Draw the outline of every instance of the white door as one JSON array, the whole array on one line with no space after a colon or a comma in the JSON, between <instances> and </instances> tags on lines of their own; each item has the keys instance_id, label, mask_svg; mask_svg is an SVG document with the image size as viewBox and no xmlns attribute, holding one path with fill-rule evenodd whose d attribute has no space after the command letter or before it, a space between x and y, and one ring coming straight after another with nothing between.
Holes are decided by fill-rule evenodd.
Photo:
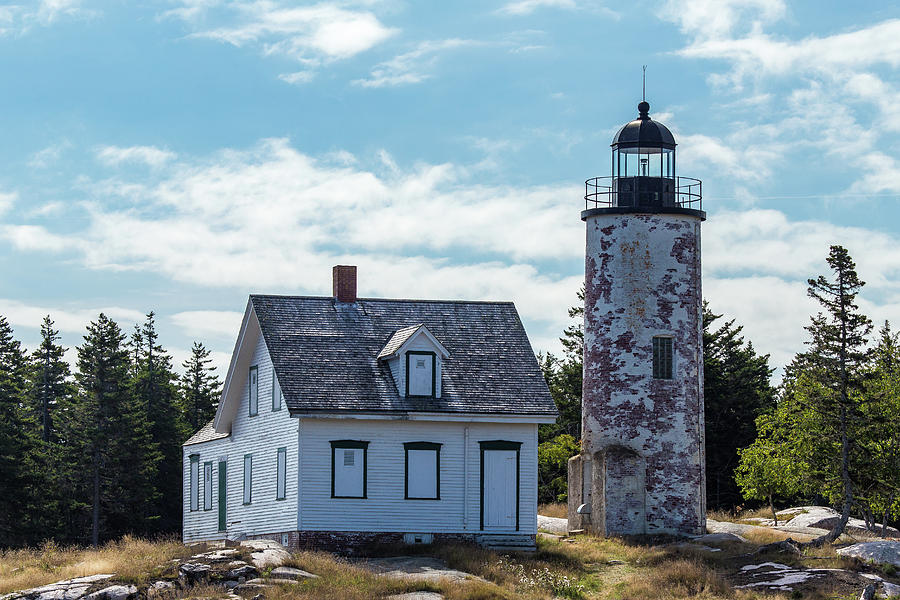
<instances>
[{"instance_id":1,"label":"white door","mask_svg":"<svg viewBox=\"0 0 900 600\"><path fill-rule=\"evenodd\" d=\"M517 452L513 450L484 450L484 495L483 500L484 528L509 529L516 529L516 519L518 495L517 474Z\"/></svg>"}]
</instances>

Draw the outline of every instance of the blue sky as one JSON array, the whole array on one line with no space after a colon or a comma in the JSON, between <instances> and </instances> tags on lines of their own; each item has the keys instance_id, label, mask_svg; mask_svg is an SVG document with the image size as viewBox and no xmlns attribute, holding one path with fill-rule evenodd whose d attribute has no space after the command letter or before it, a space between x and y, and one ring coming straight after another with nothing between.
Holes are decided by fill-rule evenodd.
<instances>
[{"instance_id":1,"label":"blue sky","mask_svg":"<svg viewBox=\"0 0 900 600\"><path fill-rule=\"evenodd\" d=\"M78 345L87 322L103 309L128 329L149 310L157 311L163 343L180 363L195 338L210 346L224 371L248 292L329 295L332 264L358 264L362 296L514 300L536 349L554 351L583 276L583 180L609 173L609 140L620 125L635 117L641 90L641 64L647 64L647 93L652 116L666 123L677 136L679 174L701 178L708 217L703 230L704 294L713 308L744 325L749 338L780 367L803 347L804 327L814 307L805 296L805 279L825 271L824 258L832 242L847 246L867 284L860 305L875 321L900 318L900 102L900 7L891 2L785 2L781 0L652 0L622 3L575 0L500 0L489 2L322 1L318 3L202 0L119 2L48 0L0 7L0 308L27 346L34 347L41 316L51 312L68 346Z\"/></svg>"}]
</instances>

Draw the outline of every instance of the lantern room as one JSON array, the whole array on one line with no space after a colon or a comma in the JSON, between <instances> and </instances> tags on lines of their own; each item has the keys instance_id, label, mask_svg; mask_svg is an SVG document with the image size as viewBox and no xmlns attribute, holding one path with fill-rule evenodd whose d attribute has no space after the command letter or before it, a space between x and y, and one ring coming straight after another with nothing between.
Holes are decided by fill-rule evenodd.
<instances>
[{"instance_id":1,"label":"lantern room","mask_svg":"<svg viewBox=\"0 0 900 600\"><path fill-rule=\"evenodd\" d=\"M666 126L649 117L650 104L642 100L638 105L639 117L621 127L611 143L612 153L611 176L594 178L586 181L586 209L621 207L654 209L679 208L700 209L701 192L699 180L676 176L676 144L674 136Z\"/></svg>"}]
</instances>

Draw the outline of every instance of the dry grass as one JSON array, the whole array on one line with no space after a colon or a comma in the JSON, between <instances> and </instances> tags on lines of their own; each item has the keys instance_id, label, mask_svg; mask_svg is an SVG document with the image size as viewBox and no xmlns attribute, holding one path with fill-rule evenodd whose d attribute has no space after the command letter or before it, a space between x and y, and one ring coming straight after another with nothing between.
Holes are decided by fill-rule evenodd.
<instances>
[{"instance_id":1,"label":"dry grass","mask_svg":"<svg viewBox=\"0 0 900 600\"><path fill-rule=\"evenodd\" d=\"M549 503L547 504L542 504L538 505L538 514L549 517L563 518L567 518L567 504L561 503Z\"/></svg>"},{"instance_id":2,"label":"dry grass","mask_svg":"<svg viewBox=\"0 0 900 600\"><path fill-rule=\"evenodd\" d=\"M65 579L101 573L115 573L117 580L143 584L149 577L161 574L171 559L188 555L192 553L177 539L150 541L127 536L116 542L111 542L97 549L87 549L76 547L61 547L49 541L37 549L11 550L0 552L0 594L39 586Z\"/></svg>"}]
</instances>

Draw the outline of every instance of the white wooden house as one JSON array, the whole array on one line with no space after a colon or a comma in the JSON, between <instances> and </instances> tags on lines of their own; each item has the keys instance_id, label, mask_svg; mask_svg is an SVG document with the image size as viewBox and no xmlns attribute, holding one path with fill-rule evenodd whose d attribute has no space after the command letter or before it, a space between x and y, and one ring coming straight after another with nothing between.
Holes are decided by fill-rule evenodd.
<instances>
[{"instance_id":1,"label":"white wooden house","mask_svg":"<svg viewBox=\"0 0 900 600\"><path fill-rule=\"evenodd\" d=\"M335 266L335 297L250 296L215 419L184 443L184 541L269 537L292 547L339 548L382 541L425 543L442 538L474 540L491 545L533 546L536 532L537 484L537 426L554 421L557 413L517 313L512 303L367 299L356 298L356 267Z\"/></svg>"}]
</instances>

